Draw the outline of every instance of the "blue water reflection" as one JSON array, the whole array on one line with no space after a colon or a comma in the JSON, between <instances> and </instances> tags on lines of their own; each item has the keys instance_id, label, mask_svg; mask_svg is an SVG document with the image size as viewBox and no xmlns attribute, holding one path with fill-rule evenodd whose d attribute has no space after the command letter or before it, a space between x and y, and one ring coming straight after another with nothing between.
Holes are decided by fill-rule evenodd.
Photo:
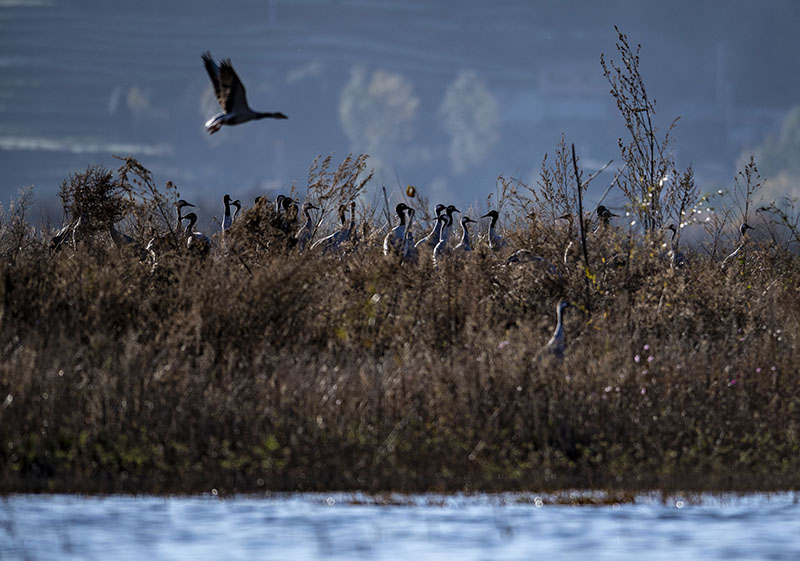
<instances>
[{"instance_id":1,"label":"blue water reflection","mask_svg":"<svg viewBox=\"0 0 800 561\"><path fill-rule=\"evenodd\" d=\"M3 500L0 510L0 560L106 559L129 560L266 559L460 559L591 559L595 560L688 559L800 559L800 507L797 494L786 494L662 499L645 495L631 504L591 507L559 506L507 495L440 496L424 495L376 500L362 495L291 495L221 499L214 497L138 497L14 496Z\"/></svg>"}]
</instances>

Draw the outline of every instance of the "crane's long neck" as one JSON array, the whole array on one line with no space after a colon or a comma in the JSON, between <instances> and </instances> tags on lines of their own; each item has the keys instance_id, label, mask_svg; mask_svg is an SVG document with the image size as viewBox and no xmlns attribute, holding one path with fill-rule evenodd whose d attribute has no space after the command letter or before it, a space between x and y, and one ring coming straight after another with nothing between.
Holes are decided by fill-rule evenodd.
<instances>
[{"instance_id":1,"label":"crane's long neck","mask_svg":"<svg viewBox=\"0 0 800 561\"><path fill-rule=\"evenodd\" d=\"M466 222L462 222L462 236L461 243L465 249L471 249L469 234L467 224Z\"/></svg>"},{"instance_id":2,"label":"crane's long neck","mask_svg":"<svg viewBox=\"0 0 800 561\"><path fill-rule=\"evenodd\" d=\"M224 199L224 217L226 218L230 218L231 216L230 202L226 199Z\"/></svg>"},{"instance_id":3,"label":"crane's long neck","mask_svg":"<svg viewBox=\"0 0 800 561\"><path fill-rule=\"evenodd\" d=\"M437 240L440 238L442 226L442 222L439 217L436 218L433 229L431 233L431 236L436 238Z\"/></svg>"},{"instance_id":4,"label":"crane's long neck","mask_svg":"<svg viewBox=\"0 0 800 561\"><path fill-rule=\"evenodd\" d=\"M449 221L445 221L440 228L439 236L439 240L446 243L448 241L450 233L450 225Z\"/></svg>"}]
</instances>

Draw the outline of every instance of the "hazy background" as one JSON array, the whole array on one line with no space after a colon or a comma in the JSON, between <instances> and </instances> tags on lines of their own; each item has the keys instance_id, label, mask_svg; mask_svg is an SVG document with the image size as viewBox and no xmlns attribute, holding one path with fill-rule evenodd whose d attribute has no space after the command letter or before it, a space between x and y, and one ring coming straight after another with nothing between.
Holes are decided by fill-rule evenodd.
<instances>
[{"instance_id":1,"label":"hazy background","mask_svg":"<svg viewBox=\"0 0 800 561\"><path fill-rule=\"evenodd\" d=\"M800 74L798 70L800 3L788 0L755 3L749 0L645 2L631 1L411 1L407 0L129 1L0 0L0 199L5 205L21 186L34 184L38 213L61 220L57 190L62 179L94 162L116 169L112 154L134 156L153 171L159 184L174 180L184 197L205 203L201 226L208 228L225 191L249 204L256 194L286 191L294 181L304 193L309 165L316 155L334 152L337 163L349 152L370 154L377 187L413 184L433 201L482 202L502 173L533 183L544 152L551 152L562 133L576 145L587 172L618 156L617 137L625 133L598 61L601 53L616 60L614 23L642 46L641 64L662 130L675 116L683 116L674 135L678 164L693 164L703 191L730 185L742 155L757 152L762 174L771 178L767 194L793 193L800 170L800 117ZM290 120L253 122L207 135L202 123L218 110L199 55L209 49L217 59L230 56L255 110L285 112ZM595 198L612 177L595 181Z\"/></svg>"}]
</instances>

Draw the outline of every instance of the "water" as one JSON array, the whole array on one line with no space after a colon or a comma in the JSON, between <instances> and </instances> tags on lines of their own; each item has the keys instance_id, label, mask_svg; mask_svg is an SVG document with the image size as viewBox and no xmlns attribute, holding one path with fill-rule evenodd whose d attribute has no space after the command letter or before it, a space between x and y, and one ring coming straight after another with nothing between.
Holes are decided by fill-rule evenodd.
<instances>
[{"instance_id":1,"label":"water","mask_svg":"<svg viewBox=\"0 0 800 561\"><path fill-rule=\"evenodd\" d=\"M508 495L447 496L419 495L381 503L368 496L303 494L272 497L219 499L215 497L138 497L12 496L0 503L0 560L104 559L129 560L224 559L228 560L377 559L457 559L461 560L510 559L675 560L701 559L794 560L800 558L800 507L797 494L768 495L663 500L642 496L632 504L592 507L560 506Z\"/></svg>"}]
</instances>

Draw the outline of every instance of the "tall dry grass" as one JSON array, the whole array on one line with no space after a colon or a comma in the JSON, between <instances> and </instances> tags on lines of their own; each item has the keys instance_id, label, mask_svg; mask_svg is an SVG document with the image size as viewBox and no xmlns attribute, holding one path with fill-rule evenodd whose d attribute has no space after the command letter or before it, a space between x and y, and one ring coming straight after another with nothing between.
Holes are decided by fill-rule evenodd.
<instances>
[{"instance_id":1,"label":"tall dry grass","mask_svg":"<svg viewBox=\"0 0 800 561\"><path fill-rule=\"evenodd\" d=\"M592 275L591 316L583 308L585 270L575 247L562 262L570 234L566 221L543 221L520 213L506 234L514 247L525 247L556 265L557 274L540 262L506 266L503 258L482 248L466 258L446 260L437 270L424 256L416 267L383 258L378 241L363 239L341 255L298 254L290 247L233 236L204 260L178 249L160 259L156 268L99 232L88 242L51 253L47 234L24 227L6 213L2 226L2 307L0 322L0 490L162 492L354 489L454 490L547 489L569 486L594 487L724 489L772 489L798 486L800 385L797 380L800 267L794 253L772 243L755 244L725 272L710 255L690 252L687 268L672 270L660 239L637 237L614 225L587 236ZM555 304L562 298L579 304L566 315L567 353L562 364L541 351L553 328Z\"/></svg>"}]
</instances>

